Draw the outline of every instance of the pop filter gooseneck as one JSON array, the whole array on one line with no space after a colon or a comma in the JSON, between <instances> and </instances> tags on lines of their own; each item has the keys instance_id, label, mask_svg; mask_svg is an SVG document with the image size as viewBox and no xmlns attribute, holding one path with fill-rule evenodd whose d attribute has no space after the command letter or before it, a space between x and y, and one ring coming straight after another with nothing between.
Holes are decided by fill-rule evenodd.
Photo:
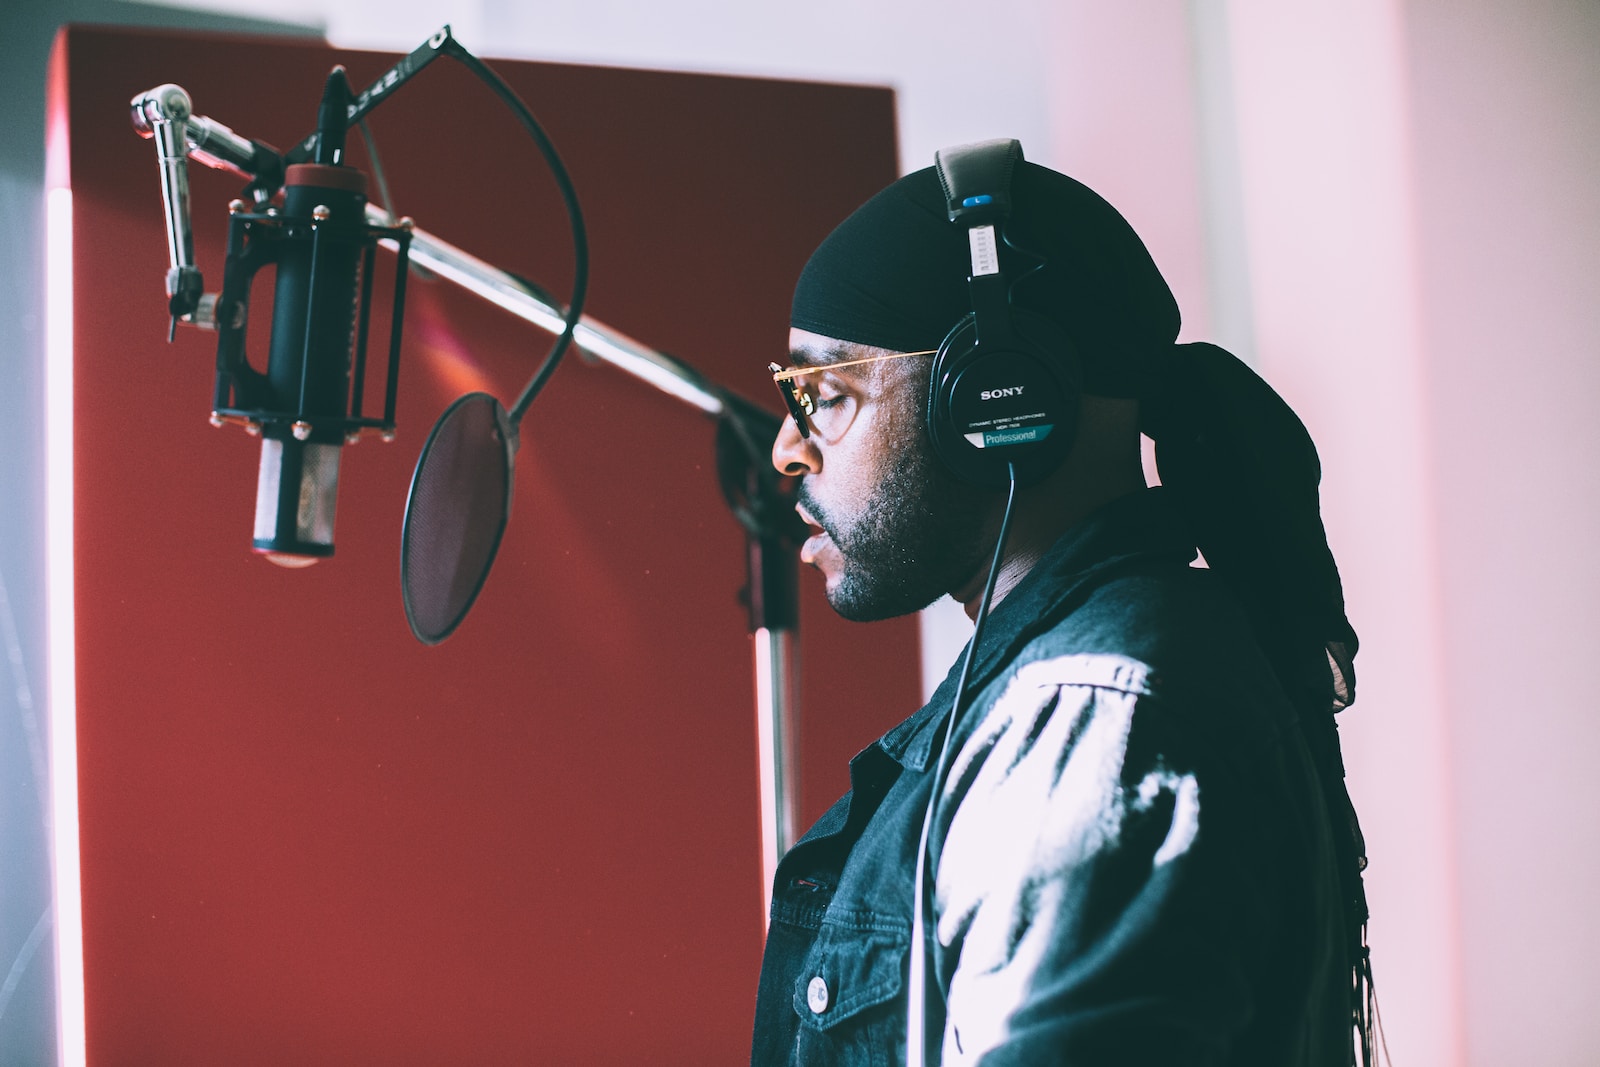
<instances>
[{"instance_id":1,"label":"pop filter gooseneck","mask_svg":"<svg viewBox=\"0 0 1600 1067\"><path fill-rule=\"evenodd\" d=\"M588 277L588 248L582 215L570 178L552 144L527 107L503 80L451 38L442 49L478 76L511 108L540 149L560 190L569 217L574 247L574 289L560 335L509 413L494 396L477 391L456 399L440 418L423 447L410 486L402 528L401 587L407 622L417 639L428 646L440 643L460 625L484 585L509 519L520 422L530 404L547 383L572 340L583 309Z\"/></svg>"}]
</instances>

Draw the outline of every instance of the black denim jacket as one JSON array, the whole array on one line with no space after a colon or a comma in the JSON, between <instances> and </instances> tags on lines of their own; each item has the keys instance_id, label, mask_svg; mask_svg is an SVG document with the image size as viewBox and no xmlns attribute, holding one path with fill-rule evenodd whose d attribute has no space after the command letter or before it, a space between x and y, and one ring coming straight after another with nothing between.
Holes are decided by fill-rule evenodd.
<instances>
[{"instance_id":1,"label":"black denim jacket","mask_svg":"<svg viewBox=\"0 0 1600 1067\"><path fill-rule=\"evenodd\" d=\"M986 627L934 828L934 973L943 1001L943 1064L1219 1064L1321 1067L1349 1062L1346 974L1329 827L1299 725L1238 607L1212 574L1190 566L1195 549L1158 488L1118 500L1067 533L994 611ZM907 972L917 843L958 671L954 669L929 703L851 761L851 788L780 862L759 987L752 1064L885 1065L903 1063Z\"/></svg>"}]
</instances>

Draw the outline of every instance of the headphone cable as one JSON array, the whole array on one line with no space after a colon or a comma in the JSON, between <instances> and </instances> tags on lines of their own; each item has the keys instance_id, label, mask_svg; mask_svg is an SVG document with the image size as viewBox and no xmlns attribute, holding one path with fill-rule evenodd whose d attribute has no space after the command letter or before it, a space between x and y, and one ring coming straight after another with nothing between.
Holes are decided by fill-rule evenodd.
<instances>
[{"instance_id":1,"label":"headphone cable","mask_svg":"<svg viewBox=\"0 0 1600 1067\"><path fill-rule=\"evenodd\" d=\"M925 1067L929 1064L937 1064L942 1056L942 1047L938 1048L931 1060L927 1056L929 1015L927 1008L932 996L939 991L938 982L928 982L928 968L931 958L924 916L929 904L929 887L935 873L926 868L931 832L950 755L951 742L957 721L962 712L971 670L989 610L1012 519L1018 482L1015 464L1008 461L1009 490L992 561L975 618L973 634L965 654L956 692L940 745L939 757L920 835L915 876L911 953L909 966L906 1046L908 1067Z\"/></svg>"}]
</instances>

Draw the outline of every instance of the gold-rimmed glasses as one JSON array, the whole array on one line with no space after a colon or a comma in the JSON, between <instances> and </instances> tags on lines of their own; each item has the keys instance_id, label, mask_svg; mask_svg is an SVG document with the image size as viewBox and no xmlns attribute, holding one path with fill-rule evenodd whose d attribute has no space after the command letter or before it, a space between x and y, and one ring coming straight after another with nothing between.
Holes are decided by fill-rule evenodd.
<instances>
[{"instance_id":1,"label":"gold-rimmed glasses","mask_svg":"<svg viewBox=\"0 0 1600 1067\"><path fill-rule=\"evenodd\" d=\"M837 440L848 428L853 419L856 406L854 398L845 395L822 399L814 382L806 380L806 376L853 366L907 357L934 354L937 350L890 353L819 365L785 368L776 363L769 363L769 369L802 438L809 438L813 428L827 441Z\"/></svg>"}]
</instances>

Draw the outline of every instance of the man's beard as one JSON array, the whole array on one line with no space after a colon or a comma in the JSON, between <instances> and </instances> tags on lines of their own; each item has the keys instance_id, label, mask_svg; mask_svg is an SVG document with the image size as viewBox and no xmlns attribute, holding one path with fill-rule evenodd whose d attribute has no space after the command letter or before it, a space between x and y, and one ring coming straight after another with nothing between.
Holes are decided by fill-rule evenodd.
<instances>
[{"instance_id":1,"label":"man's beard","mask_svg":"<svg viewBox=\"0 0 1600 1067\"><path fill-rule=\"evenodd\" d=\"M824 507L803 486L799 494L800 505L827 533L842 557L842 573L827 595L832 608L845 619L864 622L885 619L920 610L947 593L967 583L986 557L982 537L987 495L956 480L938 463L924 434L916 432L886 467L886 473L862 508L849 515L842 506Z\"/></svg>"}]
</instances>

